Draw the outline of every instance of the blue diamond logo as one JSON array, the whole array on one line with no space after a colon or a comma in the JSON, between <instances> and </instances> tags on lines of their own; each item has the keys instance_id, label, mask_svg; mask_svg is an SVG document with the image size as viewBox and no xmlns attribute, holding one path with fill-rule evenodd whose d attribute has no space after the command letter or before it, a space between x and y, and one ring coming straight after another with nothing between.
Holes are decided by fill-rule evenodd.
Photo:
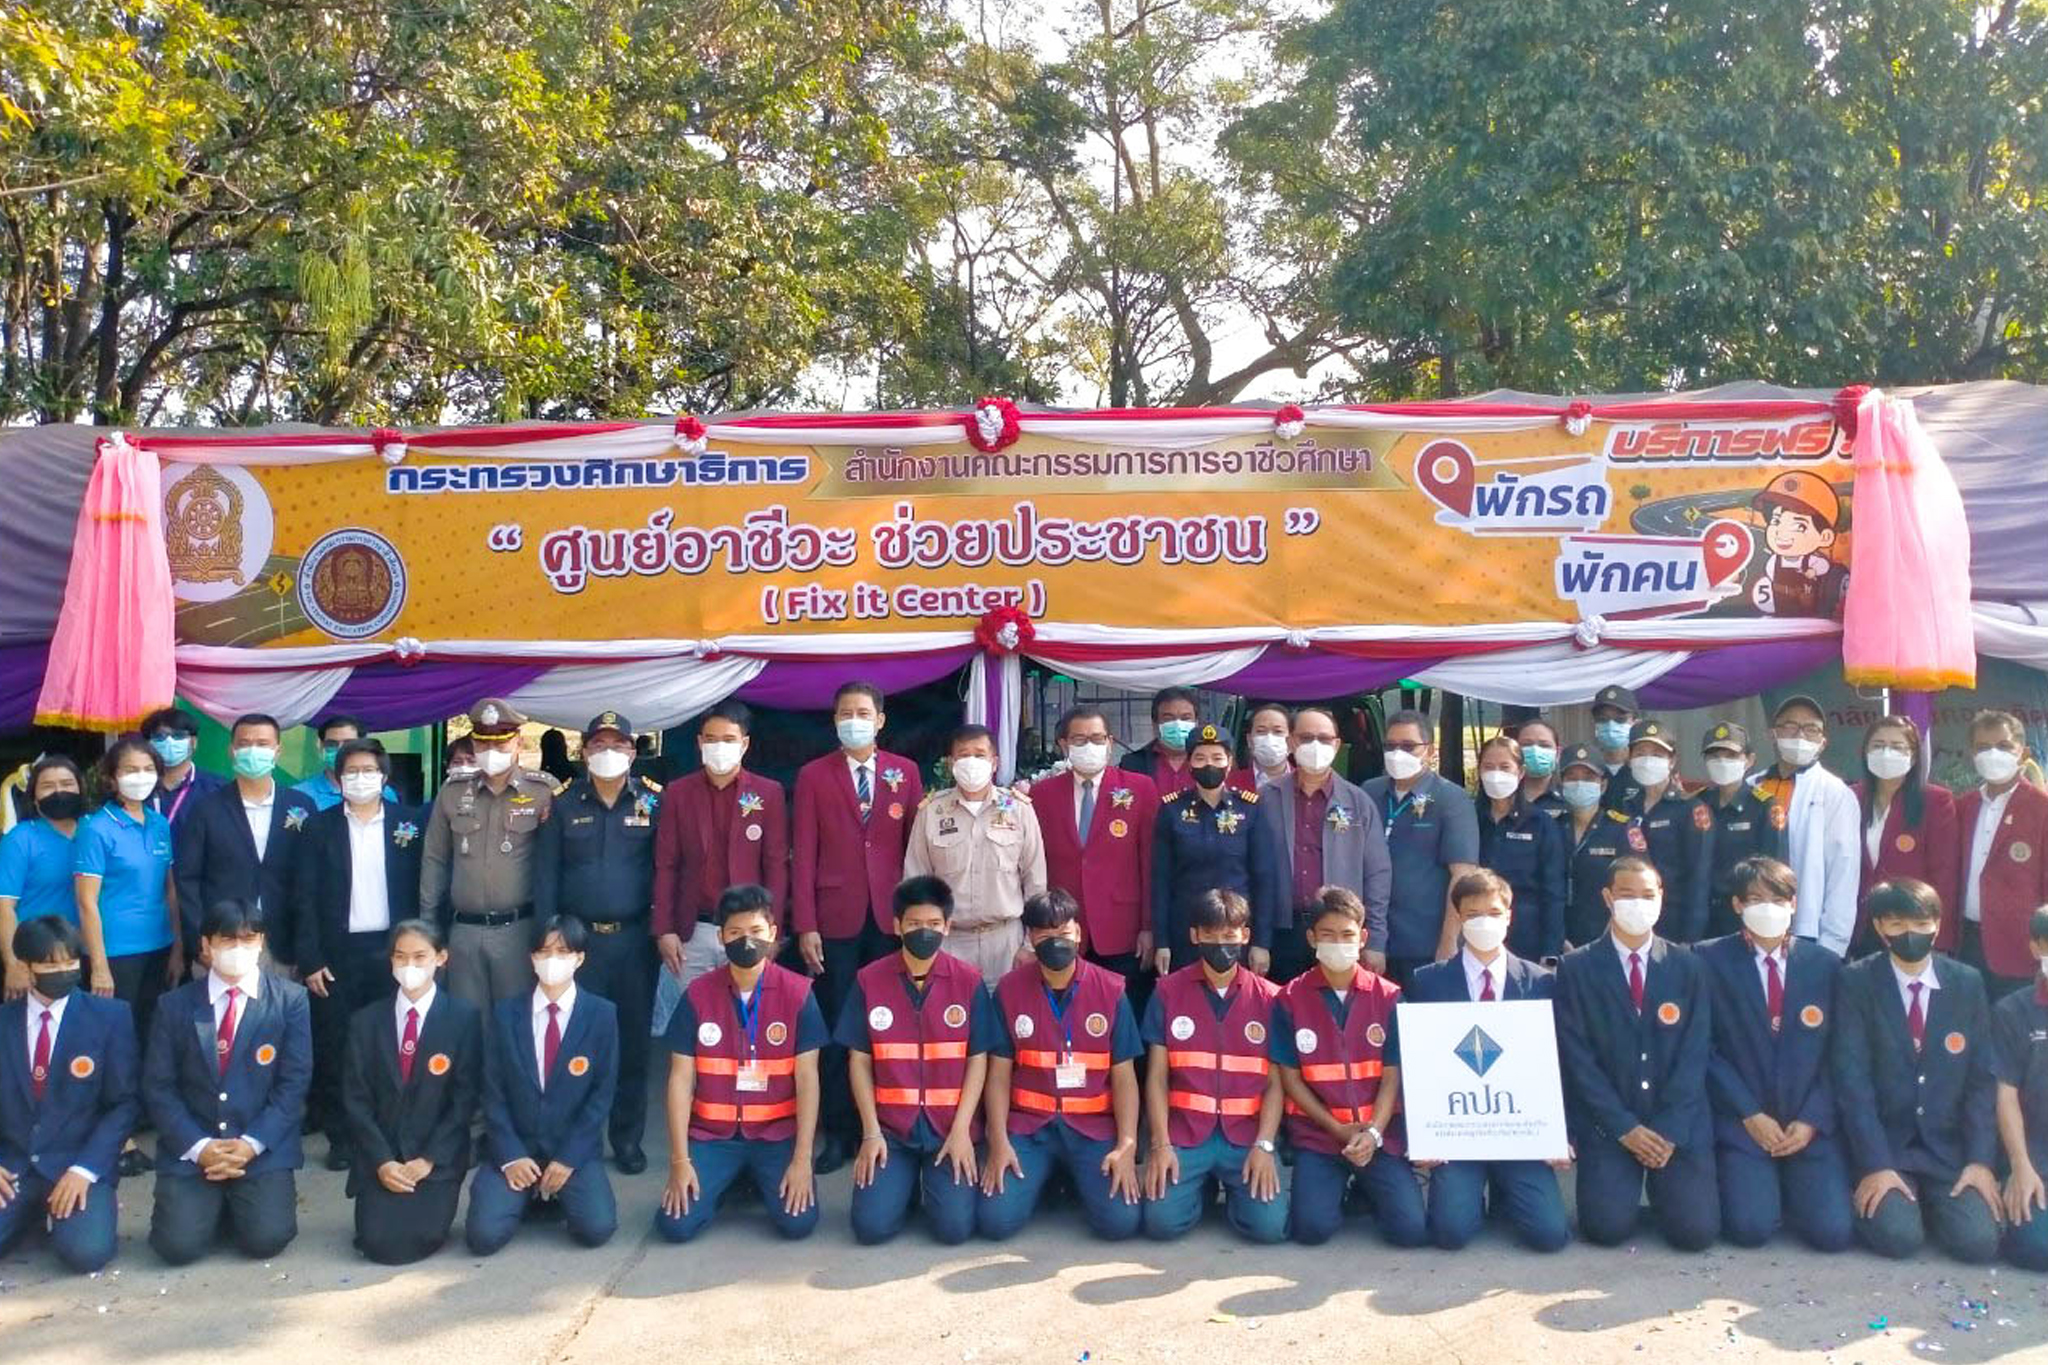
<instances>
[{"instance_id":1,"label":"blue diamond logo","mask_svg":"<svg viewBox=\"0 0 2048 1365\"><path fill-rule=\"evenodd\" d=\"M1475 1025L1454 1049L1457 1056L1478 1076L1483 1077L1504 1052L1501 1046L1480 1028Z\"/></svg>"}]
</instances>

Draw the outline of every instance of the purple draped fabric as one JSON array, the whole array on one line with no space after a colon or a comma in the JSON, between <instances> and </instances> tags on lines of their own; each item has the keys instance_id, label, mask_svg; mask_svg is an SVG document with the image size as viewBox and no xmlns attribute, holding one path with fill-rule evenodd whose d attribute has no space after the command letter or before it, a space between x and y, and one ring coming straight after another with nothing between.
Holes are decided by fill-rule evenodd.
<instances>
[{"instance_id":1,"label":"purple draped fabric","mask_svg":"<svg viewBox=\"0 0 2048 1365\"><path fill-rule=\"evenodd\" d=\"M888 694L931 682L968 664L976 650L971 645L929 653L862 657L857 655L828 660L770 660L760 673L734 694L749 705L791 709L830 710L838 686L852 680L871 683Z\"/></svg>"},{"instance_id":2,"label":"purple draped fabric","mask_svg":"<svg viewBox=\"0 0 2048 1365\"><path fill-rule=\"evenodd\" d=\"M1825 638L1732 645L1699 651L1675 668L1637 690L1641 702L1647 709L1680 710L1719 704L1734 699L1757 695L1840 659L1840 638Z\"/></svg>"},{"instance_id":3,"label":"purple draped fabric","mask_svg":"<svg viewBox=\"0 0 2048 1365\"><path fill-rule=\"evenodd\" d=\"M49 645L47 641L38 640L0 645L0 729L17 729L32 724L47 662Z\"/></svg>"},{"instance_id":4,"label":"purple draped fabric","mask_svg":"<svg viewBox=\"0 0 2048 1365\"><path fill-rule=\"evenodd\" d=\"M1205 686L1251 698L1284 701L1320 700L1356 692L1380 690L1444 660L1440 658L1363 658L1314 650L1296 651L1272 646L1255 662L1231 675Z\"/></svg>"},{"instance_id":5,"label":"purple draped fabric","mask_svg":"<svg viewBox=\"0 0 2048 1365\"><path fill-rule=\"evenodd\" d=\"M360 715L372 730L400 729L433 724L466 711L483 696L507 696L554 666L544 662L429 661L408 667L390 661L356 667L325 710Z\"/></svg>"}]
</instances>

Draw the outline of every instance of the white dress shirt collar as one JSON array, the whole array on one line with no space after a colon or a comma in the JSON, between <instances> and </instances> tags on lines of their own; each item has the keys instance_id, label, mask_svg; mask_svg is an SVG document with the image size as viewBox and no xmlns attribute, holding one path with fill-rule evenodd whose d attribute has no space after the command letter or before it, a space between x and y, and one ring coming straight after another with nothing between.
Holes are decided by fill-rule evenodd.
<instances>
[{"instance_id":1,"label":"white dress shirt collar","mask_svg":"<svg viewBox=\"0 0 2048 1365\"><path fill-rule=\"evenodd\" d=\"M215 972L209 971L207 979L209 1000L218 1014L223 997L232 986ZM256 999L260 994L262 973L258 971L251 974L241 982L233 984L232 988L238 990L246 1001Z\"/></svg>"},{"instance_id":2,"label":"white dress shirt collar","mask_svg":"<svg viewBox=\"0 0 2048 1365\"><path fill-rule=\"evenodd\" d=\"M1924 970L1917 977L1902 971L1895 960L1889 961L1903 1008L1910 1012L1914 995L1910 988L1915 982L1925 988L1920 994L1923 1014L1931 1008L1931 993L1941 987L1933 962L1930 957Z\"/></svg>"},{"instance_id":3,"label":"white dress shirt collar","mask_svg":"<svg viewBox=\"0 0 2048 1365\"><path fill-rule=\"evenodd\" d=\"M1495 1000L1504 1000L1508 957L1505 950L1498 954L1492 963L1484 963L1468 949L1461 949L1460 957L1464 967L1469 1001L1479 1001L1484 993L1482 979L1489 976L1493 979Z\"/></svg>"},{"instance_id":4,"label":"white dress shirt collar","mask_svg":"<svg viewBox=\"0 0 2048 1365\"><path fill-rule=\"evenodd\" d=\"M406 1017L409 1011L418 1010L420 1026L424 1030L426 1018L436 998L437 986L430 983L421 998L416 1002L409 999L402 990L394 994L394 1017L398 1035L402 1038L404 1033Z\"/></svg>"},{"instance_id":5,"label":"white dress shirt collar","mask_svg":"<svg viewBox=\"0 0 2048 1365\"><path fill-rule=\"evenodd\" d=\"M56 1056L56 1041L61 1033L63 1016L69 1002L69 996L46 1003L33 994L25 996L26 1010L27 1054L31 1069L33 1068L37 1039L40 1031L43 1013L47 1010L51 1017L52 1058Z\"/></svg>"}]
</instances>

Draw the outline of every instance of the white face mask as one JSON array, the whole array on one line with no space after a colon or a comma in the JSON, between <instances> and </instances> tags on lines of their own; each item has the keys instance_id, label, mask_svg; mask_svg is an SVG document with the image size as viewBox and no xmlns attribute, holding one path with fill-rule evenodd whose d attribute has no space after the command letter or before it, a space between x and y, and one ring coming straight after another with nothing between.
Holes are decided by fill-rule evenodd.
<instances>
[{"instance_id":1,"label":"white face mask","mask_svg":"<svg viewBox=\"0 0 2048 1365\"><path fill-rule=\"evenodd\" d=\"M1352 969L1358 964L1362 950L1362 943L1325 942L1316 945L1316 956L1320 966L1339 971Z\"/></svg>"},{"instance_id":2,"label":"white face mask","mask_svg":"<svg viewBox=\"0 0 2048 1365\"><path fill-rule=\"evenodd\" d=\"M1480 772L1480 783L1486 795L1494 799L1503 800L1513 795L1521 786L1521 776L1510 770L1491 769Z\"/></svg>"},{"instance_id":3,"label":"white face mask","mask_svg":"<svg viewBox=\"0 0 2048 1365\"><path fill-rule=\"evenodd\" d=\"M1631 759L1629 765L1631 776L1643 786L1656 786L1666 783L1670 777L1672 764L1668 757L1660 755L1641 755Z\"/></svg>"},{"instance_id":4,"label":"white face mask","mask_svg":"<svg viewBox=\"0 0 2048 1365\"><path fill-rule=\"evenodd\" d=\"M1775 743L1781 759L1796 768L1807 766L1816 760L1821 750L1821 742L1803 737L1778 737Z\"/></svg>"},{"instance_id":5,"label":"white face mask","mask_svg":"<svg viewBox=\"0 0 2048 1365\"><path fill-rule=\"evenodd\" d=\"M1746 774L1747 764L1739 757L1709 757L1706 761L1705 768L1710 781L1717 786L1729 786L1740 782Z\"/></svg>"},{"instance_id":6,"label":"white face mask","mask_svg":"<svg viewBox=\"0 0 2048 1365\"><path fill-rule=\"evenodd\" d=\"M977 793L986 789L992 781L994 766L991 760L977 755L953 759L951 769L957 787L964 793Z\"/></svg>"},{"instance_id":7,"label":"white face mask","mask_svg":"<svg viewBox=\"0 0 2048 1365\"><path fill-rule=\"evenodd\" d=\"M1338 746L1333 743L1318 741L1305 741L1294 750L1295 761L1302 770L1313 774L1325 772L1333 765Z\"/></svg>"},{"instance_id":8,"label":"white face mask","mask_svg":"<svg viewBox=\"0 0 2048 1365\"><path fill-rule=\"evenodd\" d=\"M1464 920L1461 925L1461 934L1466 944L1478 952L1489 953L1501 948L1508 933L1509 923L1508 917L1497 915L1482 915Z\"/></svg>"},{"instance_id":9,"label":"white face mask","mask_svg":"<svg viewBox=\"0 0 2048 1365\"><path fill-rule=\"evenodd\" d=\"M506 773L513 766L514 756L510 751L496 749L485 749L478 752L479 767L485 776L497 776Z\"/></svg>"},{"instance_id":10,"label":"white face mask","mask_svg":"<svg viewBox=\"0 0 2048 1365\"><path fill-rule=\"evenodd\" d=\"M394 968L392 974L399 987L409 995L421 991L434 977L434 968L415 964L406 964Z\"/></svg>"},{"instance_id":11,"label":"white face mask","mask_svg":"<svg viewBox=\"0 0 2048 1365\"><path fill-rule=\"evenodd\" d=\"M124 799L135 802L145 801L155 792L159 780L153 771L125 772L116 779L117 790Z\"/></svg>"},{"instance_id":12,"label":"white face mask","mask_svg":"<svg viewBox=\"0 0 2048 1365\"><path fill-rule=\"evenodd\" d=\"M1758 939L1775 940L1782 937L1790 927L1794 911L1791 905L1779 902L1763 901L1742 906L1741 919L1744 927Z\"/></svg>"},{"instance_id":13,"label":"white face mask","mask_svg":"<svg viewBox=\"0 0 2048 1365\"><path fill-rule=\"evenodd\" d=\"M1904 778L1912 769L1915 763L1911 753L1887 748L1873 748L1866 752L1866 766L1872 775L1882 780Z\"/></svg>"},{"instance_id":14,"label":"white face mask","mask_svg":"<svg viewBox=\"0 0 2048 1365\"><path fill-rule=\"evenodd\" d=\"M341 777L341 789L346 801L357 804L367 803L380 798L385 779L378 773L347 773Z\"/></svg>"},{"instance_id":15,"label":"white face mask","mask_svg":"<svg viewBox=\"0 0 2048 1365\"><path fill-rule=\"evenodd\" d=\"M1661 911L1661 898L1621 898L1613 901L1612 912L1616 925L1630 936L1639 936L1650 932L1658 921Z\"/></svg>"},{"instance_id":16,"label":"white face mask","mask_svg":"<svg viewBox=\"0 0 2048 1365\"><path fill-rule=\"evenodd\" d=\"M214 951L211 958L213 970L226 981L239 981L258 970L261 950L259 945L238 945Z\"/></svg>"},{"instance_id":17,"label":"white face mask","mask_svg":"<svg viewBox=\"0 0 2048 1365\"><path fill-rule=\"evenodd\" d=\"M1071 767L1077 772L1085 776L1094 776L1107 769L1110 745L1106 743L1075 743L1067 746L1066 755Z\"/></svg>"},{"instance_id":18,"label":"white face mask","mask_svg":"<svg viewBox=\"0 0 2048 1365\"><path fill-rule=\"evenodd\" d=\"M2010 781L2019 772L2019 758L2007 750L1991 748L1979 751L1973 757L1973 764L1980 776L1987 782L1996 784Z\"/></svg>"},{"instance_id":19,"label":"white face mask","mask_svg":"<svg viewBox=\"0 0 2048 1365\"><path fill-rule=\"evenodd\" d=\"M1423 771L1424 763L1420 757L1404 750L1390 750L1385 753L1384 762L1386 774L1395 781L1403 781L1416 777Z\"/></svg>"},{"instance_id":20,"label":"white face mask","mask_svg":"<svg viewBox=\"0 0 2048 1365\"><path fill-rule=\"evenodd\" d=\"M544 986L565 986L572 980L580 963L574 956L548 955L533 958L537 978Z\"/></svg>"},{"instance_id":21,"label":"white face mask","mask_svg":"<svg viewBox=\"0 0 2048 1365\"><path fill-rule=\"evenodd\" d=\"M592 777L604 780L613 780L623 777L631 770L633 756L615 749L604 749L588 753L585 758L586 769ZM710 766L707 759L706 766Z\"/></svg>"},{"instance_id":22,"label":"white face mask","mask_svg":"<svg viewBox=\"0 0 2048 1365\"><path fill-rule=\"evenodd\" d=\"M1288 739L1285 735L1268 733L1252 735L1249 747L1254 764L1263 769L1274 769L1285 763L1289 755Z\"/></svg>"},{"instance_id":23,"label":"white face mask","mask_svg":"<svg viewBox=\"0 0 2048 1365\"><path fill-rule=\"evenodd\" d=\"M737 741L700 742L700 755L704 767L715 774L722 775L735 771L741 763L745 745Z\"/></svg>"}]
</instances>

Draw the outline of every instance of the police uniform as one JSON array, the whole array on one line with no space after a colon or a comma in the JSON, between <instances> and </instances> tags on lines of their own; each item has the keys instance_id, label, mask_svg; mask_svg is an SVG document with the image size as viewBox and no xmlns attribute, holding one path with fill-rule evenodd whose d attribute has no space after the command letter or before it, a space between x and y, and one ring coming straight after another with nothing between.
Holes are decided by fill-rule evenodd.
<instances>
[{"instance_id":1,"label":"police uniform","mask_svg":"<svg viewBox=\"0 0 2048 1365\"><path fill-rule=\"evenodd\" d=\"M1568 851L1568 879L1564 929L1567 942L1575 946L1590 942L1604 934L1609 916L1603 896L1609 865L1629 849L1626 838L1627 816L1597 805L1585 830L1580 832L1569 808L1560 825ZM1579 766L1602 772L1603 765L1598 752L1583 744L1562 751L1558 769L1561 775L1568 767Z\"/></svg>"},{"instance_id":2,"label":"police uniform","mask_svg":"<svg viewBox=\"0 0 2048 1365\"><path fill-rule=\"evenodd\" d=\"M1174 970L1196 961L1188 924L1188 910L1207 890L1228 889L1245 896L1253 913L1253 942L1269 942L1276 915L1286 898L1289 862L1277 821L1257 819L1260 795L1225 786L1213 808L1196 790L1174 792L1163 798L1155 826L1151 896L1155 947L1170 948ZM1199 739L1215 730L1205 726L1189 744L1216 741Z\"/></svg>"},{"instance_id":3,"label":"police uniform","mask_svg":"<svg viewBox=\"0 0 2048 1365\"><path fill-rule=\"evenodd\" d=\"M2048 1171L2048 976L2037 976L2030 989L2009 993L1993 1007L1994 1069L1998 1083L2015 1088L2022 1118L2022 1130L2030 1160L2037 1172ZM2035 1272L2048 1272L2048 1211L2033 1207L2027 1220L2007 1227L2003 1252L2009 1262Z\"/></svg>"},{"instance_id":4,"label":"police uniform","mask_svg":"<svg viewBox=\"0 0 2048 1365\"><path fill-rule=\"evenodd\" d=\"M1608 794L1608 807L1626 818L1626 852L1649 860L1662 877L1664 912L1658 927L1673 942L1688 943L1699 940L1706 915L1712 827L1711 815L1679 791L1674 764L1673 775L1655 806L1645 806L1646 791L1627 771L1617 774ZM1675 757L1675 749L1666 728L1655 720L1638 721L1631 731L1630 749L1647 740L1663 745Z\"/></svg>"},{"instance_id":5,"label":"police uniform","mask_svg":"<svg viewBox=\"0 0 2048 1365\"><path fill-rule=\"evenodd\" d=\"M1595 713L1602 708L1611 708L1623 712L1628 720L1622 723L1632 725L1642 711L1634 691L1624 686L1611 684L1599 689L1588 708ZM1598 743L1597 733L1600 722L1595 720L1594 767L1612 779L1627 783L1628 779L1626 756L1620 764L1610 765L1605 758L1606 748ZM1617 747L1626 749L1629 745L1625 742ZM1562 772L1563 762L1561 758L1558 771Z\"/></svg>"},{"instance_id":6,"label":"police uniform","mask_svg":"<svg viewBox=\"0 0 2048 1365\"><path fill-rule=\"evenodd\" d=\"M524 770L515 762L501 791L482 775L443 786L429 817L422 871L420 913L437 920L449 937L449 986L453 993L486 1011L495 1000L522 997L532 989L531 934L533 864L539 832L552 810L553 784L545 777ZM469 713L474 737L482 742L516 737L527 719L506 701L494 698L478 702Z\"/></svg>"},{"instance_id":7,"label":"police uniform","mask_svg":"<svg viewBox=\"0 0 2048 1365\"><path fill-rule=\"evenodd\" d=\"M614 1003L619 1015L621 1078L608 1119L613 1154L628 1173L645 1168L641 1148L647 1108L646 1084L655 962L648 922L654 875L654 837L661 787L650 779L628 775L610 805L601 797L594 779L584 775L563 783L554 792L551 817L540 828L533 880L535 914L542 920L563 911L585 919L592 934L577 985ZM606 730L631 739L632 723L615 711L605 711L584 728L585 743Z\"/></svg>"},{"instance_id":8,"label":"police uniform","mask_svg":"<svg viewBox=\"0 0 2048 1365\"><path fill-rule=\"evenodd\" d=\"M1490 802L1479 810L1479 865L1500 875L1511 886L1513 913L1507 947L1513 955L1533 961L1557 957L1563 950L1571 852L1561 824L1518 796L1505 819L1494 819Z\"/></svg>"},{"instance_id":9,"label":"police uniform","mask_svg":"<svg viewBox=\"0 0 2048 1365\"><path fill-rule=\"evenodd\" d=\"M1733 868L1745 859L1759 855L1786 861L1783 808L1745 781L1733 797L1724 802L1717 788L1710 787L1696 798L1696 804L1705 810L1712 827L1707 873L1708 897L1703 939L1719 938L1738 931L1740 924L1731 903L1735 890L1729 879ZM1745 727L1724 721L1709 730L1702 752L1710 754L1717 749L1747 752L1750 744Z\"/></svg>"}]
</instances>

